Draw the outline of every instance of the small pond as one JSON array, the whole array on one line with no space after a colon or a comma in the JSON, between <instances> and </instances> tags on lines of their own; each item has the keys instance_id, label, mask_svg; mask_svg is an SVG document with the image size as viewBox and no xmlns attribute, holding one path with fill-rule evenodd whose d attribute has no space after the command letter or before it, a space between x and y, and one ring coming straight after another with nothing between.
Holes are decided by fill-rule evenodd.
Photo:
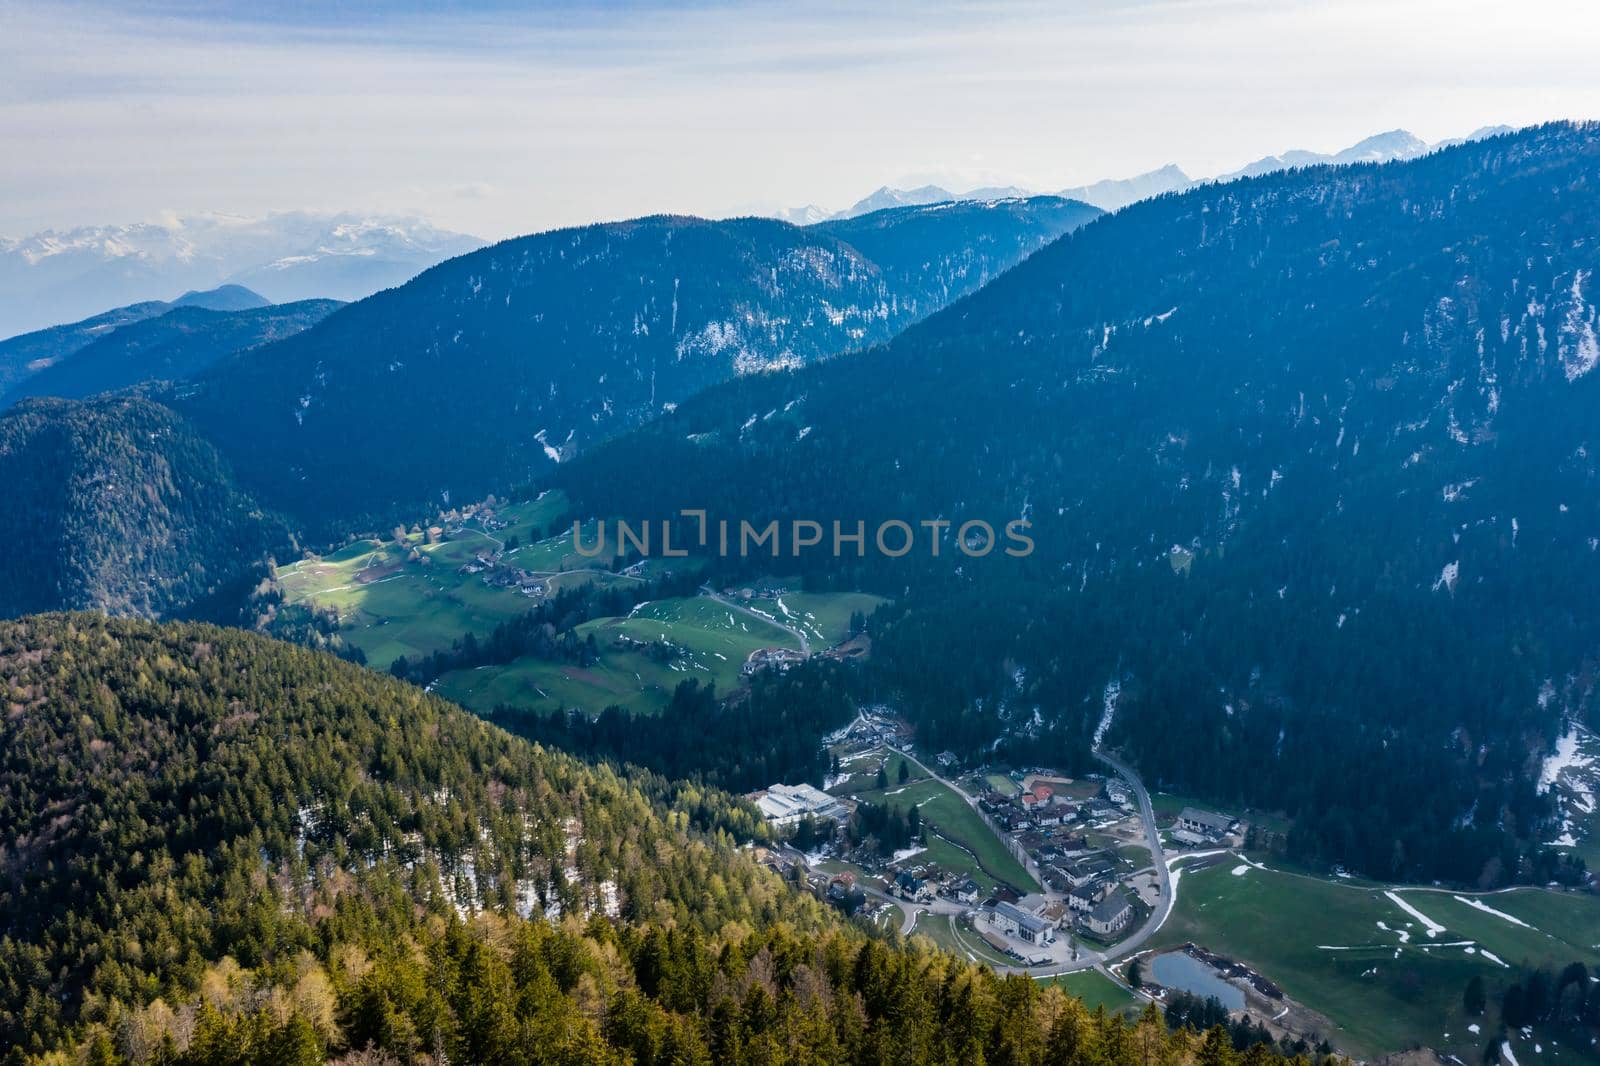
<instances>
[{"instance_id":1,"label":"small pond","mask_svg":"<svg viewBox=\"0 0 1600 1066\"><path fill-rule=\"evenodd\" d=\"M1245 1005L1244 991L1224 980L1211 966L1180 951L1155 956L1149 963L1149 972L1154 981L1166 987L1177 989L1205 998L1214 997L1231 1010L1242 1010Z\"/></svg>"}]
</instances>

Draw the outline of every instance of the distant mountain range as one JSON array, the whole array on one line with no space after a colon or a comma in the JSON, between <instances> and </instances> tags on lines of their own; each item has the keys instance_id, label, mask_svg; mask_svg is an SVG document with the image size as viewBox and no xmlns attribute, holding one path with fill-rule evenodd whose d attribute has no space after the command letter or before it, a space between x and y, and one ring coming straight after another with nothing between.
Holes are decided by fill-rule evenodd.
<instances>
[{"instance_id":1,"label":"distant mountain range","mask_svg":"<svg viewBox=\"0 0 1600 1066\"><path fill-rule=\"evenodd\" d=\"M1239 169L1208 179L1193 179L1175 164L1123 179L1106 179L1087 185L1057 190L1054 195L1084 202L1111 212L1135 202L1164 193L1184 190L1206 181L1227 181L1281 170L1323 164L1341 164L1411 159L1429 151L1510 131L1510 126L1483 127L1466 137L1430 144L1401 129L1372 136L1333 154L1298 149L1264 157ZM957 200L989 201L1038 194L1017 186L992 186L957 191L931 184L910 189L881 187L850 207L833 213L815 205L778 212L778 216L794 222L849 217L890 206L921 205Z\"/></svg>"},{"instance_id":2,"label":"distant mountain range","mask_svg":"<svg viewBox=\"0 0 1600 1066\"><path fill-rule=\"evenodd\" d=\"M0 396L4 396L30 377L46 370L69 356L127 326L164 315L179 308L194 308L228 312L264 307L270 302L259 294L241 286L229 285L205 291L189 291L174 300L148 300L95 313L78 321L52 326L0 340Z\"/></svg>"},{"instance_id":3,"label":"distant mountain range","mask_svg":"<svg viewBox=\"0 0 1600 1066\"><path fill-rule=\"evenodd\" d=\"M19 238L0 238L0 338L90 316L110 307L144 302L189 289L208 289L227 283L246 286L275 304L314 298L353 300L401 283L442 260L481 247L480 239L437 229L418 219L288 212L257 218L199 214L134 225L84 227L65 231L50 230Z\"/></svg>"},{"instance_id":4,"label":"distant mountain range","mask_svg":"<svg viewBox=\"0 0 1600 1066\"><path fill-rule=\"evenodd\" d=\"M660 217L557 231L503 242L426 271L410 282L339 310L330 300L263 306L261 297L240 288L129 308L0 344L12 397L48 393L85 397L156 378L171 383L133 397L23 400L0 413L0 476L13 504L0 510L0 537L20 537L17 549L0 556L0 616L67 606L155 616L182 610L249 576L252 565L289 540L270 507L296 516L295 529L339 536L363 522L504 490L728 377L806 364L884 339L978 288L1063 233L1099 216L1094 207L1055 198L891 210L807 228L750 218L726 222ZM244 308L210 312L206 303Z\"/></svg>"},{"instance_id":5,"label":"distant mountain range","mask_svg":"<svg viewBox=\"0 0 1600 1066\"><path fill-rule=\"evenodd\" d=\"M233 352L290 336L312 326L343 305L338 300L311 300L224 309L202 303L175 302L163 313L118 325L106 331L94 330L90 342L48 359L30 359L19 367L14 353L26 354L38 348L39 334L28 334L0 343L0 375L13 379L10 388L0 388L0 410L31 395L79 398L126 389L144 382L184 380ZM46 330L45 336L54 336L58 331ZM89 321L105 320L105 314Z\"/></svg>"},{"instance_id":6,"label":"distant mountain range","mask_svg":"<svg viewBox=\"0 0 1600 1066\"><path fill-rule=\"evenodd\" d=\"M310 299L275 305L253 290L237 285L225 285L212 290L189 292L172 301L146 301L106 311L76 322L22 334L0 342L0 410L28 396L84 397L125 389L144 382L185 379L234 351L285 338L316 323L344 304L336 300Z\"/></svg>"},{"instance_id":7,"label":"distant mountain range","mask_svg":"<svg viewBox=\"0 0 1600 1066\"><path fill-rule=\"evenodd\" d=\"M757 217L722 221L665 216L561 230L510 240L432 268L405 285L361 301L293 338L222 361L173 392L167 400L217 443L260 499L323 530L367 515L381 521L399 508L467 501L528 479L592 444L658 414L707 386L741 375L795 367L881 341L985 284L1027 255L1100 214L1087 205L1049 197L952 207L894 209L803 228Z\"/></svg>"}]
</instances>

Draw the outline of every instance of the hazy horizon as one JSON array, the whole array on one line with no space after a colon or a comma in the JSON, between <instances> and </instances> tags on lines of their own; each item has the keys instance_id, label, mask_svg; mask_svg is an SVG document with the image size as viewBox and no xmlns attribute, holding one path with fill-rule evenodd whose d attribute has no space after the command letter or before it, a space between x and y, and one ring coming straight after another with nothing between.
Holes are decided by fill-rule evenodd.
<instances>
[{"instance_id":1,"label":"hazy horizon","mask_svg":"<svg viewBox=\"0 0 1600 1066\"><path fill-rule=\"evenodd\" d=\"M488 0L453 3L437 13L420 4L288 4L265 16L242 4L51 5L1 0L0 134L11 151L0 185L0 234L152 220L168 215L309 211L420 216L441 227L490 239L588 221L663 212L721 216L813 204L840 209L881 185L1021 185L1037 192L1131 176L1175 162L1193 177L1213 176L1287 149L1336 151L1374 134L1401 127L1432 143L1484 127L1600 116L1600 86L1584 76L1600 14L1564 0L1510 10L1494 4L1271 4L1240 0L1051 6L1026 2L924 9L631 4L522 10Z\"/></svg>"}]
</instances>

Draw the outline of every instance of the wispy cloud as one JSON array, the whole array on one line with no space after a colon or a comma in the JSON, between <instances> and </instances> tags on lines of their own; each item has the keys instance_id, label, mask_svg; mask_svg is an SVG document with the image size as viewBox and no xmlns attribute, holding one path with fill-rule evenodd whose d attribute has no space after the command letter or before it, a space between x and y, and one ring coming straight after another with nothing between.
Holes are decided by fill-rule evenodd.
<instances>
[{"instance_id":1,"label":"wispy cloud","mask_svg":"<svg viewBox=\"0 0 1600 1066\"><path fill-rule=\"evenodd\" d=\"M1150 3L865 5L382 3L256 5L0 3L0 144L0 232L52 224L145 218L162 209L256 211L272 208L415 210L486 236L660 209L716 214L750 202L845 204L876 184L907 175L965 174L1052 188L1177 162L1201 174L1289 147L1338 148L1376 130L1404 126L1431 140L1483 125L1600 114L1600 87L1588 72L1600 19L1590 3L1358 3L1337 5L1219 0Z\"/></svg>"}]
</instances>

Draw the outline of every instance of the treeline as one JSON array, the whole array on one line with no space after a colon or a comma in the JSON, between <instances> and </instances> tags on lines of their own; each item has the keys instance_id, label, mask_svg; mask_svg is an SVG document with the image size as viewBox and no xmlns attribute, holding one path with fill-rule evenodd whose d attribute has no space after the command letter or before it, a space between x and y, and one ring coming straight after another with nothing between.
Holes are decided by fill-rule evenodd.
<instances>
[{"instance_id":1,"label":"treeline","mask_svg":"<svg viewBox=\"0 0 1600 1066\"><path fill-rule=\"evenodd\" d=\"M1574 961L1559 972L1546 968L1525 971L1505 987L1500 997L1501 1023L1506 1029L1516 1030L1539 1023L1595 1026L1600 1025L1600 983L1592 982L1588 968L1582 961ZM1485 1013L1487 994L1481 979L1475 979L1464 991L1463 1002L1467 1013L1480 1016Z\"/></svg>"},{"instance_id":2,"label":"treeline","mask_svg":"<svg viewBox=\"0 0 1600 1066\"><path fill-rule=\"evenodd\" d=\"M94 1025L84 1039L84 1060L97 1066L156 1063L185 1066L442 1063L680 1066L734 1066L783 1063L942 1064L1006 1063L1018 1066L1265 1066L1281 1058L1267 1043L1243 1050L1221 1025L1203 1033L1163 1025L1153 1005L1136 1019L1087 1008L1058 989L930 952L885 945L853 933L799 934L781 925L719 944L692 930L623 926L597 921L559 926L486 917L409 926L359 900L338 917L336 946L305 953L277 972L247 971L226 961L203 972L200 995L175 1005L160 1001L125 1016L116 1028Z\"/></svg>"},{"instance_id":3,"label":"treeline","mask_svg":"<svg viewBox=\"0 0 1600 1066\"><path fill-rule=\"evenodd\" d=\"M227 590L239 595L234 583L256 571L270 553L291 543L287 525L240 490L226 461L179 416L142 398L115 398L84 401L32 398L0 414L0 484L6 487L7 503L0 515L0 533L8 547L0 559L0 618L44 610L91 609L153 618Z\"/></svg>"},{"instance_id":4,"label":"treeline","mask_svg":"<svg viewBox=\"0 0 1600 1066\"><path fill-rule=\"evenodd\" d=\"M1313 1046L1302 1038L1276 1040L1264 1024L1241 1011L1236 1018L1216 996L1202 997L1182 990L1170 989L1163 1003L1163 1014L1169 1030L1186 1029L1197 1032L1208 1032L1216 1029L1226 1032L1235 1050L1242 1051L1258 1046L1272 1047L1287 1055L1300 1056L1311 1054L1326 1056L1332 1053L1332 1047L1323 1039Z\"/></svg>"},{"instance_id":5,"label":"treeline","mask_svg":"<svg viewBox=\"0 0 1600 1066\"><path fill-rule=\"evenodd\" d=\"M192 998L207 967L228 956L269 983L293 970L300 953L355 935L369 955L399 933L363 933L373 922L345 910L363 898L409 924L458 910L653 921L718 937L784 920L801 929L819 928L825 912L738 854L736 839L766 839L766 829L751 807L713 789L639 774L640 786L525 743L432 696L339 660L235 630L69 615L0 623L0 695L12 709L0 722L0 920L0 1047L16 1047L15 1057L48 1052L92 1023L119 1024L131 1009Z\"/></svg>"},{"instance_id":6,"label":"treeline","mask_svg":"<svg viewBox=\"0 0 1600 1066\"><path fill-rule=\"evenodd\" d=\"M592 760L647 768L669 778L692 779L735 792L746 792L778 782L807 781L820 784L830 764L818 738L850 720L859 682L850 666L815 659L784 672L762 671L750 678L749 689L720 699L714 685L689 678L679 683L666 707L657 715L643 715L612 706L593 718L580 712L543 712L501 705L488 717L497 724L525 738Z\"/></svg>"},{"instance_id":7,"label":"treeline","mask_svg":"<svg viewBox=\"0 0 1600 1066\"><path fill-rule=\"evenodd\" d=\"M858 804L846 826L847 838L853 846L861 846L886 857L921 840L923 829L920 811L916 804L904 808L897 804L879 804L864 800Z\"/></svg>"},{"instance_id":8,"label":"treeline","mask_svg":"<svg viewBox=\"0 0 1600 1066\"><path fill-rule=\"evenodd\" d=\"M424 685L453 670L470 669L486 665L504 665L524 656L591 666L601 652L592 634L582 640L573 632L578 625L596 618L626 615L638 602L693 594L699 583L696 570L670 572L652 581L602 586L598 582L561 590L531 610L498 624L488 637L481 639L469 632L453 641L451 649L412 659L398 656L388 668L392 676Z\"/></svg>"}]
</instances>

